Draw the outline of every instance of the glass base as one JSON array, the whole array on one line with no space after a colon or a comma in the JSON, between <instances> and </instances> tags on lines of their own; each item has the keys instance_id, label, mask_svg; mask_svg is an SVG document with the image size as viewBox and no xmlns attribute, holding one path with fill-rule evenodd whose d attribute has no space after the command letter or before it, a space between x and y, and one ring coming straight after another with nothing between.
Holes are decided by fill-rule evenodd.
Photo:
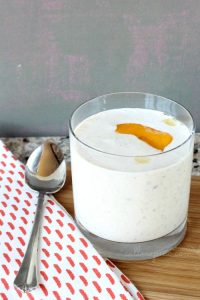
<instances>
[{"instance_id":1,"label":"glass base","mask_svg":"<svg viewBox=\"0 0 200 300\"><path fill-rule=\"evenodd\" d=\"M77 225L82 233L87 237L97 250L103 257L107 257L112 259L121 260L140 260L151 259L163 255L167 253L181 243L184 238L186 232L187 226L187 219L182 223L174 230L165 236L154 240L144 242L130 243L115 242L101 238L91 233L76 219Z\"/></svg>"}]
</instances>

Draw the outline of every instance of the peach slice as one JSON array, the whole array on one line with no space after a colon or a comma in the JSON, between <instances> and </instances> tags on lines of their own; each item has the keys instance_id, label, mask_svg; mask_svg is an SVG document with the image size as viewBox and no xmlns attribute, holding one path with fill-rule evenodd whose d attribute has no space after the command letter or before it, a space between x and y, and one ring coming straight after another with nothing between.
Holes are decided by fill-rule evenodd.
<instances>
[{"instance_id":1,"label":"peach slice","mask_svg":"<svg viewBox=\"0 0 200 300\"><path fill-rule=\"evenodd\" d=\"M169 133L160 131L156 129L142 125L143 124L131 123L126 123L122 124L117 124L116 131L117 133L124 134L130 134L134 135L151 146L159 150L163 151L165 147L171 143L173 139L173 138Z\"/></svg>"}]
</instances>

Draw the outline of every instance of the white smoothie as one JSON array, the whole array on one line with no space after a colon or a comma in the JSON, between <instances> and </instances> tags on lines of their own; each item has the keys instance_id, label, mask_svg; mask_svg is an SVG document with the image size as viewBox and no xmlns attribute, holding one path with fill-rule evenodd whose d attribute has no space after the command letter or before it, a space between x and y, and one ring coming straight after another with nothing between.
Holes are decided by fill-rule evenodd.
<instances>
[{"instance_id":1,"label":"white smoothie","mask_svg":"<svg viewBox=\"0 0 200 300\"><path fill-rule=\"evenodd\" d=\"M104 111L91 116L81 122L75 129L75 134L81 143L71 136L71 150L73 185L75 212L77 220L90 232L105 239L120 242L140 242L152 240L166 235L174 230L186 220L188 207L193 147L191 147L191 141L185 142L190 135L189 129L181 122L159 111L135 108L122 108ZM170 133L174 140L162 151L156 149L145 142L130 134L120 134L115 131L116 125L123 123L138 123L162 131Z\"/></svg>"}]
</instances>

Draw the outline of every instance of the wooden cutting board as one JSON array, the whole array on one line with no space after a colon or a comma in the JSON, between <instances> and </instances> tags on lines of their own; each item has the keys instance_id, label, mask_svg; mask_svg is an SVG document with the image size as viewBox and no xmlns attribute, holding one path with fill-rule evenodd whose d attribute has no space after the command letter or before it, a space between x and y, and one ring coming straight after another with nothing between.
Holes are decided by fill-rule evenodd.
<instances>
[{"instance_id":1,"label":"wooden cutting board","mask_svg":"<svg viewBox=\"0 0 200 300\"><path fill-rule=\"evenodd\" d=\"M200 299L200 177L193 177L192 182L190 202L187 234L183 242L176 249L165 255L151 260L144 261L122 262L114 262L132 281L142 293L147 300L191 300ZM74 215L71 176L71 172L69 168L68 173L67 182L61 191L56 194L56 198L67 210L72 215Z\"/></svg>"}]
</instances>

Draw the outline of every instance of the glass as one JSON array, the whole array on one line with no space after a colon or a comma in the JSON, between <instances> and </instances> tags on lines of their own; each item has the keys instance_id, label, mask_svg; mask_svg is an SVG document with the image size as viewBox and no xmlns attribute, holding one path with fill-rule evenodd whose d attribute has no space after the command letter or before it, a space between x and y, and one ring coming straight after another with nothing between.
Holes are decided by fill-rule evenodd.
<instances>
[{"instance_id":1,"label":"glass","mask_svg":"<svg viewBox=\"0 0 200 300\"><path fill-rule=\"evenodd\" d=\"M72 174L75 215L76 221L79 228L103 256L121 260L131 260L148 259L162 255L166 253L178 245L184 238L186 231L191 175L194 139L194 124L191 114L181 105L171 100L155 95L139 93L114 93L95 98L79 106L72 115L69 126L70 130L70 139ZM184 142L173 149L156 154L143 156L139 154L135 156L118 155L101 151L90 146L78 139L75 132L76 127L84 120L90 116L103 111L118 108L142 108L160 111L175 118L185 124L189 130L190 134ZM150 163L138 163L141 159Z\"/></svg>"}]
</instances>

